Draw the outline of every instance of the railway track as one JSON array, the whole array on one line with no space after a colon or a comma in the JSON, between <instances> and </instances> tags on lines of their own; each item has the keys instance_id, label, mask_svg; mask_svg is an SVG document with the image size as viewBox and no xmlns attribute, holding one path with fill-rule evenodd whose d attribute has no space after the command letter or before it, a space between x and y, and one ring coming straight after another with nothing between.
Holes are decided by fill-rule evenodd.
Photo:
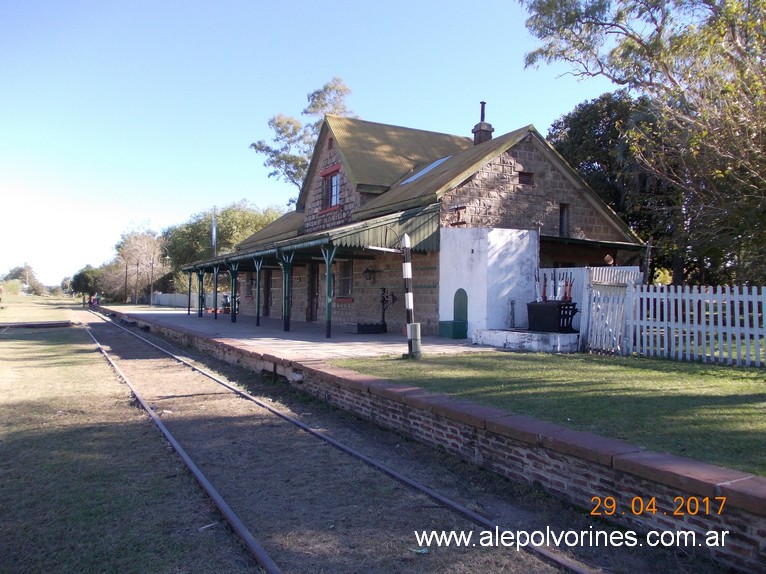
<instances>
[{"instance_id":1,"label":"railway track","mask_svg":"<svg viewBox=\"0 0 766 574\"><path fill-rule=\"evenodd\" d=\"M473 532L477 541L480 532L503 526L325 433L312 422L300 420L305 413L295 413L248 393L163 342L92 312L84 324L97 346L158 427L220 511L222 516L266 572L447 572L452 571L559 572L590 573L596 571L544 548L533 554L498 547L440 548L418 545L414 531Z\"/></svg>"},{"instance_id":2,"label":"railway track","mask_svg":"<svg viewBox=\"0 0 766 574\"><path fill-rule=\"evenodd\" d=\"M342 434L320 417L313 417L311 402L291 409L267 397L256 396L214 373L185 353L150 335L116 323L96 313L83 313L83 324L98 347L220 510L221 515L266 572L542 572L596 573L605 571L547 547L526 546L524 552L499 544L480 544L487 532L513 531L513 525L501 524L485 507L465 504L400 472L385 462L337 438ZM473 545L443 547L419 544L414 532L472 532Z\"/></svg>"}]
</instances>

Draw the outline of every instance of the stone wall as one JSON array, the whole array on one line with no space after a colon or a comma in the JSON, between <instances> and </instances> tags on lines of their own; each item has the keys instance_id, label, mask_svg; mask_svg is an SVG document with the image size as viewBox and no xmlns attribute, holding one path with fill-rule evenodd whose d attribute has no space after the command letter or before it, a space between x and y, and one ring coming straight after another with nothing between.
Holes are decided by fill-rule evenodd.
<instances>
[{"instance_id":1,"label":"stone wall","mask_svg":"<svg viewBox=\"0 0 766 574\"><path fill-rule=\"evenodd\" d=\"M626 241L625 237L617 229L586 197L585 193L574 185L569 177L548 159L538 144L528 138L491 162L453 191L446 194L442 200L442 227L454 224L456 214L450 209L457 206L467 206L461 215L468 227L494 227L514 229L540 229L542 235L560 236L560 204L569 204L569 238L608 241ZM519 172L533 173L534 184L519 184Z\"/></svg>"},{"instance_id":2,"label":"stone wall","mask_svg":"<svg viewBox=\"0 0 766 574\"><path fill-rule=\"evenodd\" d=\"M316 163L316 170L312 179L304 208L305 216L305 232L309 233L323 229L333 228L350 222L352 212L358 208L360 204L359 196L348 179L339 153L334 145L332 138L327 138L324 142L322 148L316 151L318 159ZM325 170L335 165L340 166L340 200L338 205L326 209L323 204L323 179L320 174Z\"/></svg>"}]
</instances>

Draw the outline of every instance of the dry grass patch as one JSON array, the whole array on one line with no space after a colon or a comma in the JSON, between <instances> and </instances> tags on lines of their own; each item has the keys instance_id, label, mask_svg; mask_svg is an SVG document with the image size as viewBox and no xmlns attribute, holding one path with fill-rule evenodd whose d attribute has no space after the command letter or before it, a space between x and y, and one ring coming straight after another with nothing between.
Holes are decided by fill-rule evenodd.
<instances>
[{"instance_id":1,"label":"dry grass patch","mask_svg":"<svg viewBox=\"0 0 766 574\"><path fill-rule=\"evenodd\" d=\"M81 328L8 329L0 333L0 509L0 572L253 572L254 562L225 528L212 504L207 500L143 412L132 405L128 388L118 381ZM29 318L28 308L0 315L2 322L15 315ZM38 317L51 320L51 314L32 312Z\"/></svg>"}]
</instances>

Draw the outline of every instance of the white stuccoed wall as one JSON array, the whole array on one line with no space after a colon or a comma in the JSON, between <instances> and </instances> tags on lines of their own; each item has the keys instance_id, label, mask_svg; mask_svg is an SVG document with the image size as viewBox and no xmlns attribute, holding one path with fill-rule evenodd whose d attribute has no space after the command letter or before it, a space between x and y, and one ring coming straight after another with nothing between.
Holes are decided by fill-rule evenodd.
<instances>
[{"instance_id":1,"label":"white stuccoed wall","mask_svg":"<svg viewBox=\"0 0 766 574\"><path fill-rule=\"evenodd\" d=\"M462 287L468 294L468 335L470 339L475 329L507 329L511 327L511 301L515 301L515 328L524 328L528 326L526 304L535 298L534 278L539 243L537 231L493 228L441 228L440 233L439 300L439 321L453 321L453 301L455 292Z\"/></svg>"}]
</instances>

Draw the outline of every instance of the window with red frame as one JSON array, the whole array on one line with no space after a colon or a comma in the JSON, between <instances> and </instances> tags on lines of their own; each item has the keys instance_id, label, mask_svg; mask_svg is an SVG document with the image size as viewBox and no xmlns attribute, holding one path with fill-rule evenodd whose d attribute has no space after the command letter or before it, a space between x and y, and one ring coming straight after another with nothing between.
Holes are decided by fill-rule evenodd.
<instances>
[{"instance_id":1,"label":"window with red frame","mask_svg":"<svg viewBox=\"0 0 766 574\"><path fill-rule=\"evenodd\" d=\"M334 287L336 296L340 298L350 298L353 294L353 260L338 261L338 276Z\"/></svg>"},{"instance_id":2,"label":"window with red frame","mask_svg":"<svg viewBox=\"0 0 766 574\"><path fill-rule=\"evenodd\" d=\"M337 171L323 177L323 209L327 209L340 204L340 173Z\"/></svg>"}]
</instances>

